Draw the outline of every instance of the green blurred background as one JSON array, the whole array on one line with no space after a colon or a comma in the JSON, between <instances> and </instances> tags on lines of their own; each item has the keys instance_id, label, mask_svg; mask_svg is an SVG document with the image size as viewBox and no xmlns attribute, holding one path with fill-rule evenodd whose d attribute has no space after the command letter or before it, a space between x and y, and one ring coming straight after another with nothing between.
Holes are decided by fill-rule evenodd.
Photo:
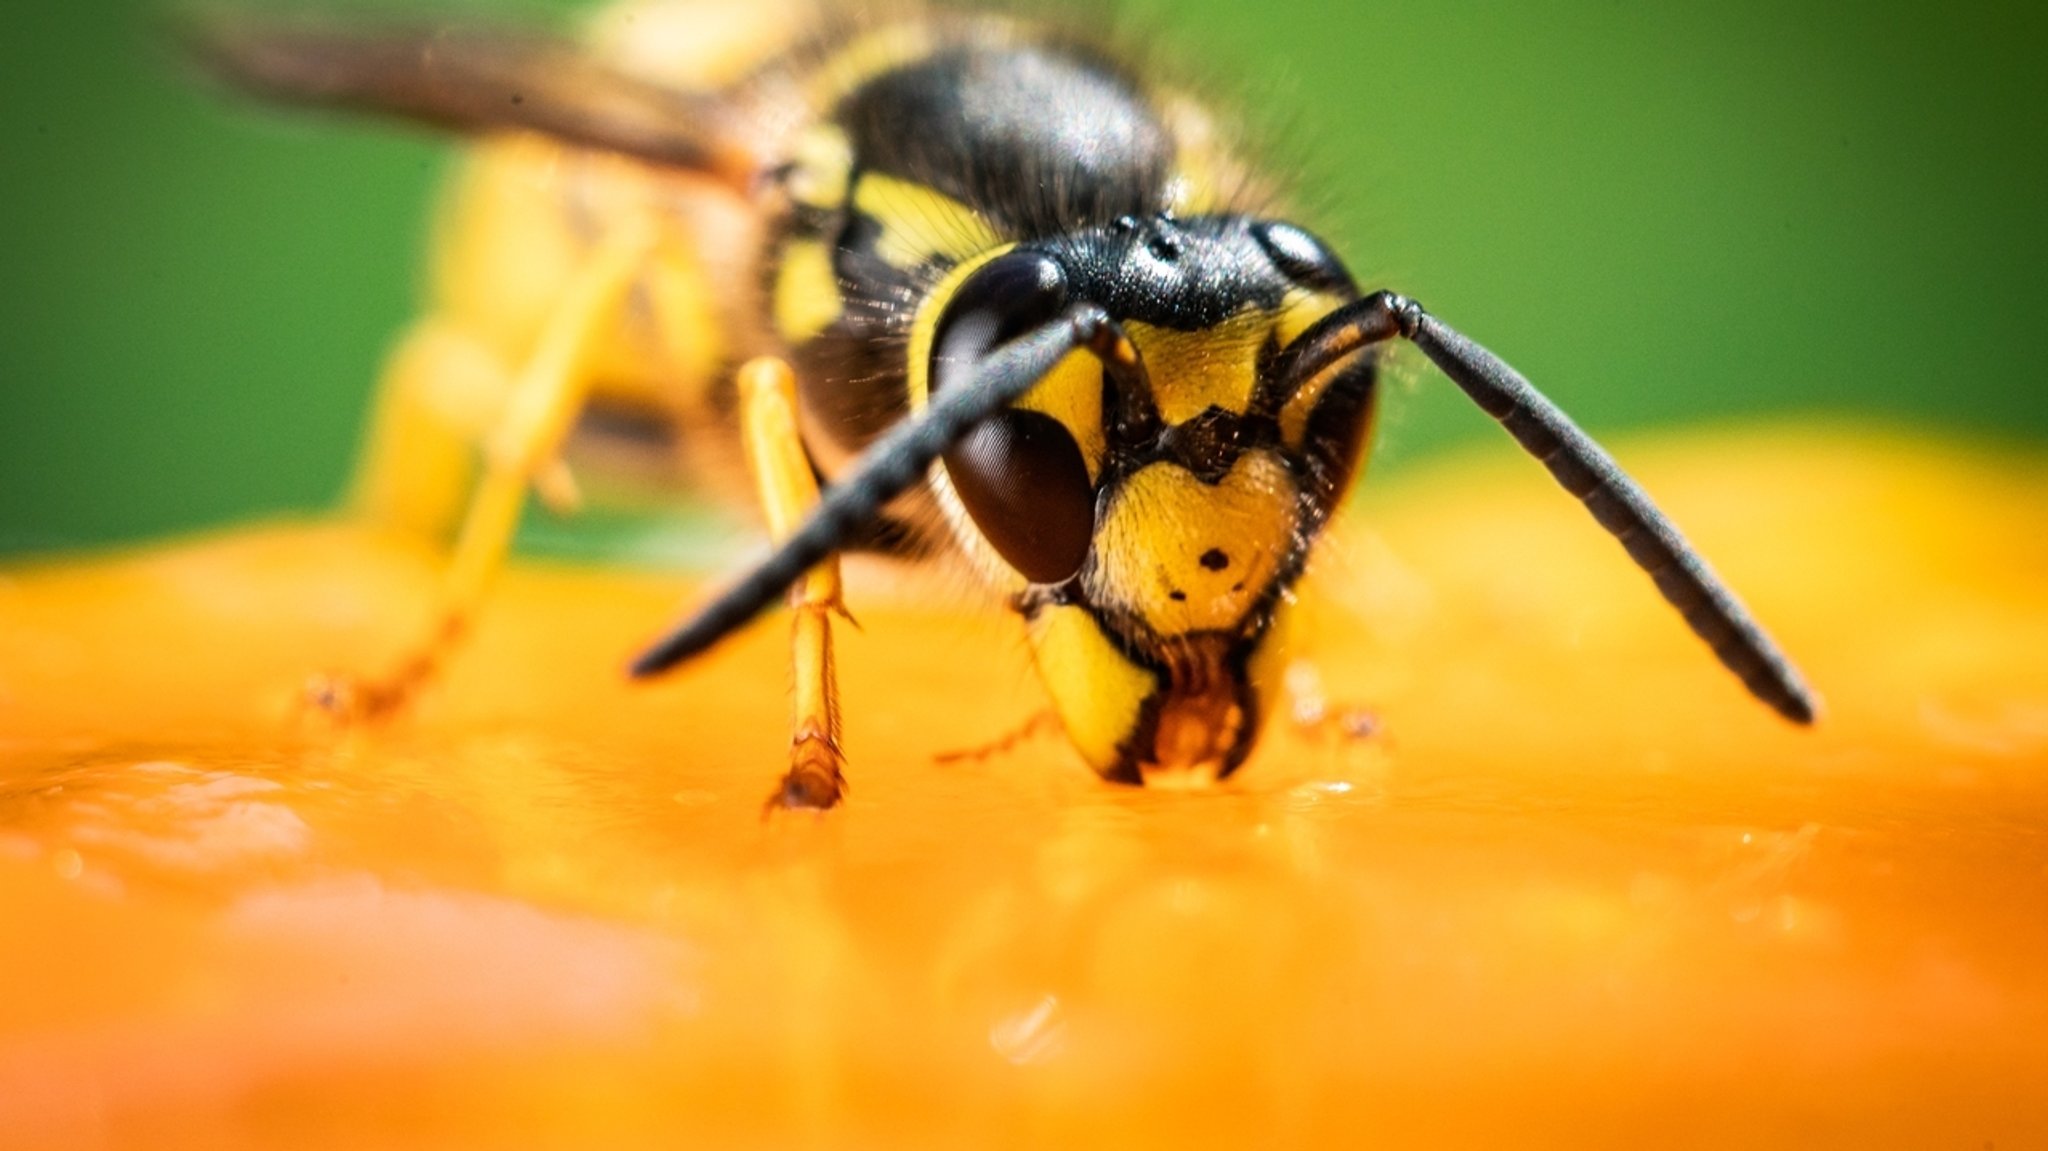
<instances>
[{"instance_id":1,"label":"green blurred background","mask_svg":"<svg viewBox=\"0 0 2048 1151\"><path fill-rule=\"evenodd\" d=\"M1299 173L1309 217L1371 282L1402 288L1508 357L1601 436L1662 426L1829 413L2026 441L2048 435L2048 398L2034 364L2048 301L2048 16L2029 6L1823 5L1742 0L1676 5L1306 1L1289 5L1157 0L1125 6L1119 24L1164 31L1175 55L1202 63L1270 129L1279 165ZM450 153L446 143L407 131L237 107L180 79L135 0L31 0L10 6L0 63L0 551L19 552L110 542L330 503L342 486L381 353L411 312L426 203ZM1456 444L1500 435L1449 388L1420 375L1392 399L1375 468L1396 470Z\"/></svg>"}]
</instances>

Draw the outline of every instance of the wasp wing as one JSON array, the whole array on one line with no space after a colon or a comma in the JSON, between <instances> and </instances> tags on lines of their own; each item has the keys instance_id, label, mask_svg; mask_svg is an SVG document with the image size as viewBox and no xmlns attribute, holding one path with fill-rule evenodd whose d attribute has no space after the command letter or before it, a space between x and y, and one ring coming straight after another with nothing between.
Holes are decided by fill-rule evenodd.
<instances>
[{"instance_id":1,"label":"wasp wing","mask_svg":"<svg viewBox=\"0 0 2048 1151\"><path fill-rule=\"evenodd\" d=\"M320 20L215 16L190 20L180 30L189 53L215 76L245 91L280 102L388 115L466 133L521 129L667 166L707 172L743 185L754 176L760 163L730 105L716 94L679 90L630 76L608 65L575 40L528 30L481 26L359 26Z\"/></svg>"}]
</instances>

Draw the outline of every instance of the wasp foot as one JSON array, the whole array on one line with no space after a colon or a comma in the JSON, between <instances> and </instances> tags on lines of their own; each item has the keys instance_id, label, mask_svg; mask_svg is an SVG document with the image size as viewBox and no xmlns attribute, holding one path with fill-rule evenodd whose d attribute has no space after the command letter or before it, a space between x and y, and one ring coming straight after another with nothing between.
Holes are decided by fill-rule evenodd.
<instances>
[{"instance_id":1,"label":"wasp foot","mask_svg":"<svg viewBox=\"0 0 2048 1151\"><path fill-rule=\"evenodd\" d=\"M368 724L388 720L402 712L439 671L445 656L455 649L467 627L464 615L449 612L437 623L429 639L386 676L379 678L348 673L324 672L309 677L300 694L301 706L342 724Z\"/></svg>"},{"instance_id":2,"label":"wasp foot","mask_svg":"<svg viewBox=\"0 0 2048 1151\"><path fill-rule=\"evenodd\" d=\"M824 736L806 733L799 736L792 746L790 768L764 806L764 818L778 810L801 810L826 811L838 805L847 789L843 771L845 759L835 742Z\"/></svg>"},{"instance_id":3,"label":"wasp foot","mask_svg":"<svg viewBox=\"0 0 2048 1151\"><path fill-rule=\"evenodd\" d=\"M344 725L373 724L391 719L403 711L413 697L423 678L398 676L381 680L349 673L323 672L308 677L301 691L301 710L316 712L336 723Z\"/></svg>"}]
</instances>

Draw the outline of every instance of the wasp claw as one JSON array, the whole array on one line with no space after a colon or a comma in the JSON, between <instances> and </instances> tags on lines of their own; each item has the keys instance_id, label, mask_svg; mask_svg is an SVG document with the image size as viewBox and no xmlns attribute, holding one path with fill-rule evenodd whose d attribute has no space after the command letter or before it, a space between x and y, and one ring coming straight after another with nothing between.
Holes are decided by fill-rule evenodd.
<instances>
[{"instance_id":1,"label":"wasp claw","mask_svg":"<svg viewBox=\"0 0 2048 1151\"><path fill-rule=\"evenodd\" d=\"M829 740L806 736L793 747L791 767L764 805L764 819L778 810L801 810L826 811L838 805L848 789L843 772L844 756Z\"/></svg>"},{"instance_id":2,"label":"wasp claw","mask_svg":"<svg viewBox=\"0 0 2048 1151\"><path fill-rule=\"evenodd\" d=\"M355 677L340 673L320 673L309 677L303 686L298 700L300 712L316 712L338 723L347 723L367 718L372 710L370 700L373 694Z\"/></svg>"},{"instance_id":3,"label":"wasp claw","mask_svg":"<svg viewBox=\"0 0 2048 1151\"><path fill-rule=\"evenodd\" d=\"M375 723L389 718L401 711L411 698L412 681L406 680L379 682L349 674L328 672L311 675L303 686L298 700L300 712L315 712L340 725Z\"/></svg>"}]
</instances>

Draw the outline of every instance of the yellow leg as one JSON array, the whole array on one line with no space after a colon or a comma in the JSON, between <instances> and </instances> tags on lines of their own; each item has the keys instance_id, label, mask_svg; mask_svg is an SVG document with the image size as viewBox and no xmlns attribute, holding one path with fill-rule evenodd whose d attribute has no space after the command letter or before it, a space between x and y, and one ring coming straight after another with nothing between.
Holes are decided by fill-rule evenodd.
<instances>
[{"instance_id":1,"label":"yellow leg","mask_svg":"<svg viewBox=\"0 0 2048 1151\"><path fill-rule=\"evenodd\" d=\"M431 317L415 325L388 360L379 387L372 423L351 493L351 508L382 528L395 528L444 546L463 513L476 478L476 449L500 422L515 383L515 368L487 343L447 319Z\"/></svg>"},{"instance_id":2,"label":"yellow leg","mask_svg":"<svg viewBox=\"0 0 2048 1151\"><path fill-rule=\"evenodd\" d=\"M483 472L469 501L445 577L441 603L425 638L381 680L318 680L310 693L322 707L350 717L374 718L401 708L414 690L430 679L465 631L488 584L508 553L530 485L552 501L574 502L575 488L557 454L582 409L589 382L589 365L614 320L654 240L654 229L638 220L620 227L602 242L567 288L522 370L511 381L493 427L483 441ZM419 423L407 424L404 410L383 417L361 495L376 510L417 526L434 515L434 501L446 497L449 461ZM427 370L438 364L469 377L443 381L445 393L477 415L489 408L488 361L464 362L465 353L452 346L415 348L410 344L400 354L422 354ZM407 492L406 480L434 486L432 491ZM430 331L415 335L420 342L444 338Z\"/></svg>"},{"instance_id":3,"label":"yellow leg","mask_svg":"<svg viewBox=\"0 0 2048 1151\"><path fill-rule=\"evenodd\" d=\"M792 588L793 729L789 769L768 803L768 807L826 809L838 803L845 789L830 615L844 613L839 565L836 555L820 563ZM738 380L746 457L772 538L780 541L795 531L819 498L819 491L798 431L794 377L787 363L764 357L742 366Z\"/></svg>"},{"instance_id":4,"label":"yellow leg","mask_svg":"<svg viewBox=\"0 0 2048 1151\"><path fill-rule=\"evenodd\" d=\"M468 507L477 475L476 452L499 428L520 377L490 343L446 318L432 317L415 325L388 360L380 385L372 426L351 493L352 509L381 527L397 529L438 544L445 543ZM536 491L551 510L570 512L581 502L566 467L558 462L534 478Z\"/></svg>"}]
</instances>

